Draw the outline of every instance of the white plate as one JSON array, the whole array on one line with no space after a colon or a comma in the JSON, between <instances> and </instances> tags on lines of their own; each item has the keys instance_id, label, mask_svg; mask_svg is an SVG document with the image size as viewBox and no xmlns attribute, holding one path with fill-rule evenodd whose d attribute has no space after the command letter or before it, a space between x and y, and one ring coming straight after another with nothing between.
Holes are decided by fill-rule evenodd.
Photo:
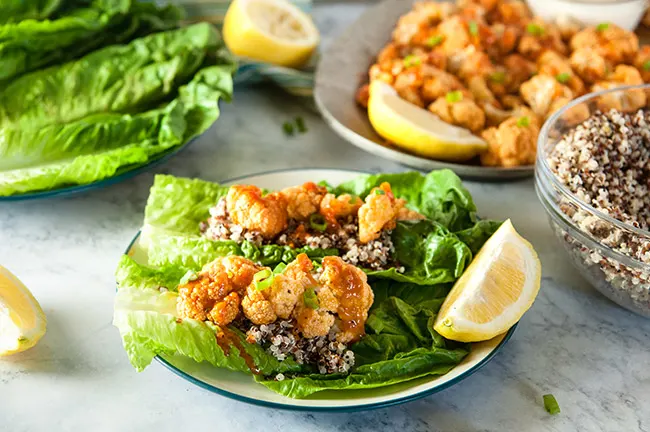
<instances>
[{"instance_id":1,"label":"white plate","mask_svg":"<svg viewBox=\"0 0 650 432\"><path fill-rule=\"evenodd\" d=\"M445 375L434 377L426 377L404 383L377 389L345 391L324 391L305 399L293 399L274 393L262 385L255 383L251 376L243 373L216 368L207 363L198 363L182 356L160 356L156 358L173 372L187 380L207 390L238 400L264 406L285 409L317 411L353 411L384 407L418 399L449 387L468 377L489 361L508 340L514 331L514 326L505 334L485 342L473 344L470 354L456 367ZM334 185L341 183L359 175L360 172L326 169L302 169L277 171L233 179L224 184L240 183L253 184L263 188L279 189L311 181L325 180ZM126 252L140 263L147 264L146 251L139 246L139 232Z\"/></svg>"},{"instance_id":2,"label":"white plate","mask_svg":"<svg viewBox=\"0 0 650 432\"><path fill-rule=\"evenodd\" d=\"M314 94L316 103L324 119L340 136L354 145L374 155L416 168L429 171L435 169L450 168L461 177L470 179L499 180L516 179L532 176L534 172L534 165L512 168L485 167L443 162L425 158L408 153L395 147L389 147L370 125L366 112L358 106L355 100L356 91L367 75L367 71L379 52L389 40L393 29L399 17L411 9L413 1L409 0L388 0L370 8L354 23L329 45L322 55L316 71Z\"/></svg>"}]
</instances>

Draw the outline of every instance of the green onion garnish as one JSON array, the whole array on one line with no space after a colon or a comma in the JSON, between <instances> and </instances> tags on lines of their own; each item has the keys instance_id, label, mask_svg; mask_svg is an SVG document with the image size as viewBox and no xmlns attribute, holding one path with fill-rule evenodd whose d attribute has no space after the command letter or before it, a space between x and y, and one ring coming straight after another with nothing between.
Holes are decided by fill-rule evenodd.
<instances>
[{"instance_id":1,"label":"green onion garnish","mask_svg":"<svg viewBox=\"0 0 650 432\"><path fill-rule=\"evenodd\" d=\"M561 411L558 403L554 396L551 394L547 394L543 396L544 407L549 414L554 415L559 414Z\"/></svg>"},{"instance_id":2,"label":"green onion garnish","mask_svg":"<svg viewBox=\"0 0 650 432\"><path fill-rule=\"evenodd\" d=\"M295 120L296 126L299 133L306 133L307 131L307 129L303 118L299 116Z\"/></svg>"},{"instance_id":3,"label":"green onion garnish","mask_svg":"<svg viewBox=\"0 0 650 432\"><path fill-rule=\"evenodd\" d=\"M432 48L442 43L443 39L443 36L439 35L431 37L425 42L426 47Z\"/></svg>"},{"instance_id":4,"label":"green onion garnish","mask_svg":"<svg viewBox=\"0 0 650 432\"><path fill-rule=\"evenodd\" d=\"M463 93L459 90L455 90L457 91L453 91L446 93L445 97L448 102L453 103L458 102L463 100Z\"/></svg>"},{"instance_id":5,"label":"green onion garnish","mask_svg":"<svg viewBox=\"0 0 650 432\"><path fill-rule=\"evenodd\" d=\"M294 128L293 124L289 122L285 122L283 125L283 130L286 135L293 135L294 133Z\"/></svg>"},{"instance_id":6,"label":"green onion garnish","mask_svg":"<svg viewBox=\"0 0 650 432\"><path fill-rule=\"evenodd\" d=\"M305 290L303 294L303 300L305 304L308 308L313 309L315 310L319 308L319 304L318 299L313 287L310 287Z\"/></svg>"},{"instance_id":7,"label":"green onion garnish","mask_svg":"<svg viewBox=\"0 0 650 432\"><path fill-rule=\"evenodd\" d=\"M489 75L489 79L494 82L499 83L504 83L506 78L506 76L505 72L501 71L497 71Z\"/></svg>"},{"instance_id":8,"label":"green onion garnish","mask_svg":"<svg viewBox=\"0 0 650 432\"><path fill-rule=\"evenodd\" d=\"M270 287L273 281L273 273L270 269L266 268L256 273L253 278L255 286L255 290L262 291Z\"/></svg>"},{"instance_id":9,"label":"green onion garnish","mask_svg":"<svg viewBox=\"0 0 650 432\"><path fill-rule=\"evenodd\" d=\"M374 193L376 194L374 195L385 195L385 191L381 189L375 189Z\"/></svg>"},{"instance_id":10,"label":"green onion garnish","mask_svg":"<svg viewBox=\"0 0 650 432\"><path fill-rule=\"evenodd\" d=\"M274 268L273 273L275 275L283 273L287 266L286 264L281 262Z\"/></svg>"},{"instance_id":11,"label":"green onion garnish","mask_svg":"<svg viewBox=\"0 0 650 432\"><path fill-rule=\"evenodd\" d=\"M557 75L556 76L556 80L560 83L564 84L567 83L571 76L571 74L567 72L565 72Z\"/></svg>"},{"instance_id":12,"label":"green onion garnish","mask_svg":"<svg viewBox=\"0 0 650 432\"><path fill-rule=\"evenodd\" d=\"M529 23L526 27L526 31L530 34L536 36L540 36L544 34L544 28L539 25L533 23Z\"/></svg>"},{"instance_id":13,"label":"green onion garnish","mask_svg":"<svg viewBox=\"0 0 650 432\"><path fill-rule=\"evenodd\" d=\"M479 32L478 24L474 21L470 21L468 25L469 33L474 36L477 36Z\"/></svg>"},{"instance_id":14,"label":"green onion garnish","mask_svg":"<svg viewBox=\"0 0 650 432\"><path fill-rule=\"evenodd\" d=\"M596 31L598 32L602 32L608 29L609 27L609 23L601 23L596 26Z\"/></svg>"},{"instance_id":15,"label":"green onion garnish","mask_svg":"<svg viewBox=\"0 0 650 432\"><path fill-rule=\"evenodd\" d=\"M645 62L644 62L642 66L642 67L644 71L649 71L650 69L650 60L649 60Z\"/></svg>"},{"instance_id":16,"label":"green onion garnish","mask_svg":"<svg viewBox=\"0 0 650 432\"><path fill-rule=\"evenodd\" d=\"M412 66L416 66L421 64L421 59L417 56L413 55L409 55L404 58L403 62L404 66L408 68Z\"/></svg>"},{"instance_id":17,"label":"green onion garnish","mask_svg":"<svg viewBox=\"0 0 650 432\"><path fill-rule=\"evenodd\" d=\"M530 119L526 116L523 116L518 119L516 124L520 127L528 127L530 123Z\"/></svg>"},{"instance_id":18,"label":"green onion garnish","mask_svg":"<svg viewBox=\"0 0 650 432\"><path fill-rule=\"evenodd\" d=\"M198 279L198 277L196 273L190 270L188 270L185 274L180 280L180 284L182 285L186 284L190 281L194 281Z\"/></svg>"},{"instance_id":19,"label":"green onion garnish","mask_svg":"<svg viewBox=\"0 0 650 432\"><path fill-rule=\"evenodd\" d=\"M315 213L310 216L309 221L311 228L321 232L325 231L327 228L327 223L323 216L319 213Z\"/></svg>"}]
</instances>

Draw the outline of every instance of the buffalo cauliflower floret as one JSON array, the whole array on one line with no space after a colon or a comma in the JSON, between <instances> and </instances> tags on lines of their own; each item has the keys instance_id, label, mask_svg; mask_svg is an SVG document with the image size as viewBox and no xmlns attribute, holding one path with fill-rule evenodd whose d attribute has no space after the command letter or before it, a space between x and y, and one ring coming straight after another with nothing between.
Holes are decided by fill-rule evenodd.
<instances>
[{"instance_id":1,"label":"buffalo cauliflower floret","mask_svg":"<svg viewBox=\"0 0 650 432\"><path fill-rule=\"evenodd\" d=\"M561 98L567 98L572 99L573 95L570 89L564 85L559 83L555 77L544 75L537 75L532 78L521 85L520 93L524 101L531 107L532 111L540 117L545 118L549 113L550 107L555 100Z\"/></svg>"},{"instance_id":2,"label":"buffalo cauliflower floret","mask_svg":"<svg viewBox=\"0 0 650 432\"><path fill-rule=\"evenodd\" d=\"M635 111L646 105L646 92L642 89L634 89L618 92L614 92L600 96L598 99L598 107L604 111L615 109L625 112L630 112ZM615 88L627 85L636 85L643 84L643 80L638 70L632 66L620 65L615 68L614 73L609 76L606 81L597 82L592 88L592 92Z\"/></svg>"},{"instance_id":3,"label":"buffalo cauliflower floret","mask_svg":"<svg viewBox=\"0 0 650 432\"><path fill-rule=\"evenodd\" d=\"M564 84L571 89L574 97L580 96L586 93L586 89L582 80L577 76L574 73L567 58L553 51L546 51L537 58L537 62L538 70L540 74L547 75L554 77L560 82Z\"/></svg>"},{"instance_id":4,"label":"buffalo cauliflower floret","mask_svg":"<svg viewBox=\"0 0 650 432\"><path fill-rule=\"evenodd\" d=\"M280 193L287 203L287 213L289 218L295 219L301 221L307 220L311 215L318 212L322 200L327 192L326 188L319 186L312 182L308 182L302 185L283 189Z\"/></svg>"},{"instance_id":5,"label":"buffalo cauliflower floret","mask_svg":"<svg viewBox=\"0 0 650 432\"><path fill-rule=\"evenodd\" d=\"M505 78L505 82L508 92L517 92L522 83L526 81L536 73L536 65L519 54L510 54L504 58L503 62L506 69Z\"/></svg>"},{"instance_id":6,"label":"buffalo cauliflower floret","mask_svg":"<svg viewBox=\"0 0 650 432\"><path fill-rule=\"evenodd\" d=\"M332 224L336 224L338 219L354 215L357 213L363 202L358 196L352 196L348 194L344 194L337 197L333 194L327 193L320 204L320 212L328 223Z\"/></svg>"},{"instance_id":7,"label":"buffalo cauliflower floret","mask_svg":"<svg viewBox=\"0 0 650 432\"><path fill-rule=\"evenodd\" d=\"M430 101L434 101L443 96L449 92L458 90L462 91L466 91L459 79L452 75L442 70L435 68L427 68L422 87L422 94L425 100Z\"/></svg>"},{"instance_id":8,"label":"buffalo cauliflower floret","mask_svg":"<svg viewBox=\"0 0 650 432\"><path fill-rule=\"evenodd\" d=\"M397 216L400 208L404 206L404 201L395 199L389 184L386 181L377 188L373 188L365 199L365 203L361 206L358 212L359 224L359 239L361 243L367 243L379 237L382 230L391 230L395 228Z\"/></svg>"},{"instance_id":9,"label":"buffalo cauliflower floret","mask_svg":"<svg viewBox=\"0 0 650 432\"><path fill-rule=\"evenodd\" d=\"M310 338L328 335L335 321L335 316L325 310L317 309L312 309L301 302L296 308L295 318L298 330L300 331L305 338Z\"/></svg>"},{"instance_id":10,"label":"buffalo cauliflower floret","mask_svg":"<svg viewBox=\"0 0 650 432\"><path fill-rule=\"evenodd\" d=\"M414 5L413 10L400 17L392 34L393 41L401 45L407 45L420 39L423 33L449 16L455 11L455 4L448 2L441 2L428 1L424 2L419 2Z\"/></svg>"},{"instance_id":11,"label":"buffalo cauliflower floret","mask_svg":"<svg viewBox=\"0 0 650 432\"><path fill-rule=\"evenodd\" d=\"M230 188L226 197L226 206L231 218L233 222L251 231L259 231L266 238L272 238L287 228L288 219L285 200L280 194L271 194L263 196L262 192L258 187L251 185L235 185Z\"/></svg>"},{"instance_id":12,"label":"buffalo cauliflower floret","mask_svg":"<svg viewBox=\"0 0 650 432\"><path fill-rule=\"evenodd\" d=\"M532 60L536 60L544 51L549 50L555 51L561 54L567 54L568 50L562 39L559 31L556 26L550 23L546 23L540 19L536 18L528 23L522 36L519 41L518 48L519 53Z\"/></svg>"},{"instance_id":13,"label":"buffalo cauliflower floret","mask_svg":"<svg viewBox=\"0 0 650 432\"><path fill-rule=\"evenodd\" d=\"M582 30L573 36L571 40L571 47L574 51L586 48L594 48L598 53L615 66L622 63L632 63L639 48L638 38L633 32L625 30L612 23L604 23L596 27L592 26L588 27Z\"/></svg>"},{"instance_id":14,"label":"buffalo cauliflower floret","mask_svg":"<svg viewBox=\"0 0 650 432\"><path fill-rule=\"evenodd\" d=\"M650 82L650 45L646 45L641 47L639 51L636 55L634 62L634 66L640 71L643 81L647 83Z\"/></svg>"},{"instance_id":15,"label":"buffalo cauliflower floret","mask_svg":"<svg viewBox=\"0 0 650 432\"><path fill-rule=\"evenodd\" d=\"M573 51L570 58L570 65L575 72L587 83L592 83L604 79L607 74L610 67L607 61L596 49L589 47L585 47Z\"/></svg>"},{"instance_id":16,"label":"buffalo cauliflower floret","mask_svg":"<svg viewBox=\"0 0 650 432\"><path fill-rule=\"evenodd\" d=\"M242 310L247 318L253 323L258 325L265 324L269 324L277 320L277 316L270 301L265 296L262 291L258 291L252 283L247 289L247 293L241 302Z\"/></svg>"},{"instance_id":17,"label":"buffalo cauliflower floret","mask_svg":"<svg viewBox=\"0 0 650 432\"><path fill-rule=\"evenodd\" d=\"M498 128L493 127L488 129L483 132L482 137L488 142L488 151L481 155L481 160L484 165L489 166L499 166L510 167L533 164L535 160L537 138L539 133L539 126L534 113L530 112L529 116L513 117L500 124Z\"/></svg>"},{"instance_id":18,"label":"buffalo cauliflower floret","mask_svg":"<svg viewBox=\"0 0 650 432\"><path fill-rule=\"evenodd\" d=\"M441 97L429 106L428 110L436 115L446 122L455 125L468 129L475 133L482 130L485 124L485 117L484 113L478 105L472 100L464 98L458 101L450 101L445 97Z\"/></svg>"}]
</instances>

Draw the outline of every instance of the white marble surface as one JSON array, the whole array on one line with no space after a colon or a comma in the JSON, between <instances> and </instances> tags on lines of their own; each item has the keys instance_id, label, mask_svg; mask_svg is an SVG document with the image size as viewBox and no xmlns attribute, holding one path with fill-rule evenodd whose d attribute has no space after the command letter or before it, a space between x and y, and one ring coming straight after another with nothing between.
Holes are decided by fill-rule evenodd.
<instances>
[{"instance_id":1,"label":"white marble surface","mask_svg":"<svg viewBox=\"0 0 650 432\"><path fill-rule=\"evenodd\" d=\"M0 205L0 262L15 273L34 291L49 318L48 332L40 344L28 352L0 360L0 431L152 431L157 430L286 431L577 431L650 432L650 321L624 311L595 292L577 275L555 241L529 181L507 184L468 184L483 215L496 218L510 217L522 234L532 241L542 260L544 272L543 285L539 297L507 345L491 363L459 385L416 402L371 412L344 414L316 414L280 411L246 405L202 390L177 377L156 363L139 375L131 368L121 347L119 335L111 323L114 288L113 271L119 257L141 223L142 213L153 175L148 173L131 181L87 195L65 199ZM318 117L275 90L239 88L234 105L225 107L219 123L181 155L157 171L216 180L272 169L309 166L395 171L403 168L370 156L339 140ZM331 35L356 17L364 5L352 3L316 7L319 26ZM285 140L280 124L297 115L305 116L309 133ZM550 392L557 397L563 412L554 418L545 412L540 396Z\"/></svg>"}]
</instances>

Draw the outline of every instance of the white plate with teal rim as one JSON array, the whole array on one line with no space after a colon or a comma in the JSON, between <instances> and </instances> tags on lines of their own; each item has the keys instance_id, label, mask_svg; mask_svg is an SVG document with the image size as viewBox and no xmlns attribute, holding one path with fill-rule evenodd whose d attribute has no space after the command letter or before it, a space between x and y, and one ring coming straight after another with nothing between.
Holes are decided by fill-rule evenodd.
<instances>
[{"instance_id":1,"label":"white plate with teal rim","mask_svg":"<svg viewBox=\"0 0 650 432\"><path fill-rule=\"evenodd\" d=\"M337 134L347 141L367 152L408 166L427 171L446 168L451 169L463 178L498 181L519 179L532 176L534 172L534 165L510 168L486 167L476 165L452 163L425 158L387 144L375 131L368 120L367 112L357 105L355 95L360 85L367 80L367 71L379 52L390 39L394 27L400 17L411 9L413 0L386 0L368 9L361 17L329 44L321 56L316 72L314 94L316 104L324 119Z\"/></svg>"},{"instance_id":2,"label":"white plate with teal rim","mask_svg":"<svg viewBox=\"0 0 650 432\"><path fill-rule=\"evenodd\" d=\"M418 399L436 393L456 384L467 378L489 362L511 337L516 326L513 326L508 332L489 341L472 344L470 352L461 363L445 375L422 378L386 387L364 390L324 391L303 399L293 399L274 393L262 385L255 382L252 375L216 368L208 363L198 363L186 357L161 355L157 357L158 361L172 372L206 390L237 400L257 405L282 409L309 411L356 411L386 407ZM347 181L360 174L360 172L329 169L300 169L275 171L238 178L224 182L224 184L244 183L275 190L304 183L304 182L325 180L334 185ZM126 253L141 264L147 264L147 252L139 243L140 233L138 233L129 246Z\"/></svg>"}]
</instances>

